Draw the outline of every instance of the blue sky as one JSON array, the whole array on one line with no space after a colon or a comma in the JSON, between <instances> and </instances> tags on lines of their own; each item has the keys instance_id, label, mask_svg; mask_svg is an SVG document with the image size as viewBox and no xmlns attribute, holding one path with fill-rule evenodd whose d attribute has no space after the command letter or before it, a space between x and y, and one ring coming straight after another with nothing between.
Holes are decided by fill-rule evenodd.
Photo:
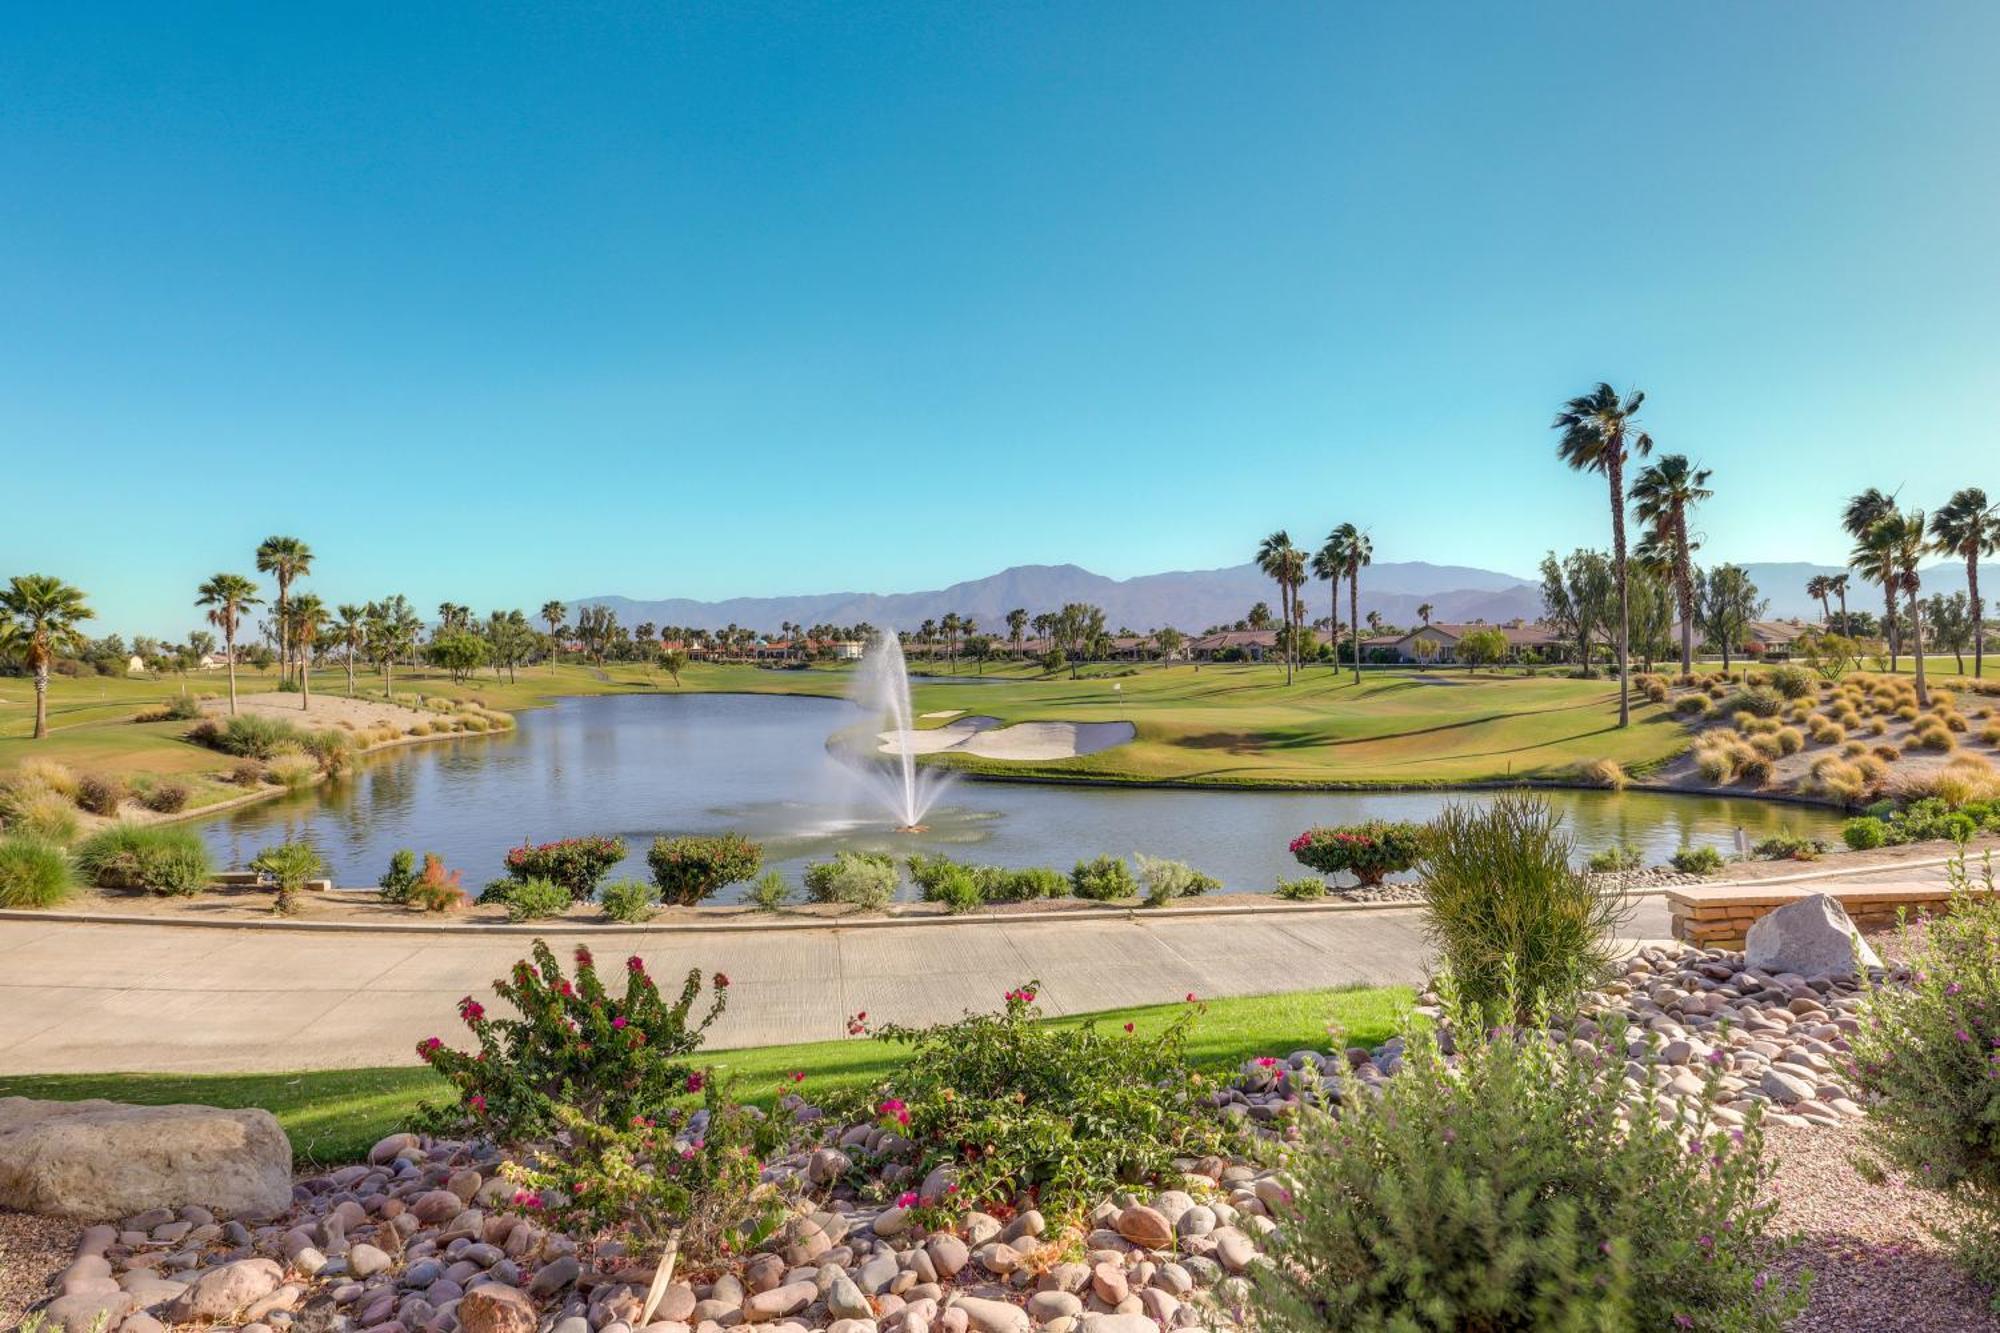
<instances>
[{"instance_id":1,"label":"blue sky","mask_svg":"<svg viewBox=\"0 0 2000 1333\"><path fill-rule=\"evenodd\" d=\"M1740 559L1837 559L1839 498L1876 483L1931 505L1968 482L2000 490L1994 407L2000 331L1998 7L1989 4L1523 5L1065 5L8 6L0 23L0 574L47 569L90 589L108 626L180 632L194 584L277 531L305 536L320 554L322 594L507 605L610 591L650 597L932 587L1020 562L1074 562L1114 575L1238 563L1273 526L1311 537L1346 519L1372 528L1378 555L1527 571L1544 549L1607 541L1601 484L1557 467L1547 418L1598 377L1645 388L1657 439L1714 467L1719 495L1702 519L1713 554Z\"/></svg>"}]
</instances>

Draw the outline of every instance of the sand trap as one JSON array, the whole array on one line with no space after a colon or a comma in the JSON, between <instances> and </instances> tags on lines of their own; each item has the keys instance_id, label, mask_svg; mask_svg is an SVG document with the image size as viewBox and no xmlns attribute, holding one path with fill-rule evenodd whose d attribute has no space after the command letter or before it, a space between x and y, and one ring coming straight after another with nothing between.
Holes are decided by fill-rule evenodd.
<instances>
[{"instance_id":1,"label":"sand trap","mask_svg":"<svg viewBox=\"0 0 2000 1333\"><path fill-rule=\"evenodd\" d=\"M1073 723L1059 722L1027 722L1005 727L992 717L974 715L935 729L881 733L881 752L892 754L964 753L991 759L1022 761L1050 761L1092 754L1132 741L1136 730L1130 722Z\"/></svg>"},{"instance_id":2,"label":"sand trap","mask_svg":"<svg viewBox=\"0 0 2000 1333\"><path fill-rule=\"evenodd\" d=\"M356 728L389 728L402 733L416 723L434 721L438 715L426 710L361 698L346 698L344 676L336 674L326 682L333 687L326 693L320 693L321 676L316 673L309 711L303 706L300 694L279 692L239 693L239 712L274 717L299 725L312 727L349 726ZM210 717L227 718L227 698L205 701L202 711Z\"/></svg>"},{"instance_id":3,"label":"sand trap","mask_svg":"<svg viewBox=\"0 0 2000 1333\"><path fill-rule=\"evenodd\" d=\"M922 713L919 717L924 720L945 720L961 716L967 710L959 709L952 709Z\"/></svg>"}]
</instances>

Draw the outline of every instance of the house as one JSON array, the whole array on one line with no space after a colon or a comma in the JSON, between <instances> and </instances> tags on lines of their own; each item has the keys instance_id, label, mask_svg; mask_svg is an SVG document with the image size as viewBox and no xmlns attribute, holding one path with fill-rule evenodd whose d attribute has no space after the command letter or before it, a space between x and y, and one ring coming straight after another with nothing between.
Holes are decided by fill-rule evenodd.
<instances>
[{"instance_id":1,"label":"house","mask_svg":"<svg viewBox=\"0 0 2000 1333\"><path fill-rule=\"evenodd\" d=\"M1399 637L1363 640L1364 653L1370 653L1379 646L1393 652L1397 661L1408 663L1441 663L1457 661L1457 645L1467 634L1477 630L1498 630L1506 639L1510 657L1545 657L1563 647L1560 637L1547 626L1517 621L1492 626L1482 623L1432 623L1421 626Z\"/></svg>"},{"instance_id":2,"label":"house","mask_svg":"<svg viewBox=\"0 0 2000 1333\"><path fill-rule=\"evenodd\" d=\"M829 649L835 661L859 661L865 654L865 644L859 640L839 640L826 642L820 646Z\"/></svg>"},{"instance_id":3,"label":"house","mask_svg":"<svg viewBox=\"0 0 2000 1333\"><path fill-rule=\"evenodd\" d=\"M1789 658L1797 639L1812 631L1810 626L1798 621L1752 621L1745 627L1741 649L1744 654L1774 659Z\"/></svg>"},{"instance_id":4,"label":"house","mask_svg":"<svg viewBox=\"0 0 2000 1333\"><path fill-rule=\"evenodd\" d=\"M1248 630L1244 631L1224 631L1197 637L1187 647L1188 658L1194 661L1239 660L1262 661L1268 655L1275 653L1278 635L1275 630Z\"/></svg>"}]
</instances>

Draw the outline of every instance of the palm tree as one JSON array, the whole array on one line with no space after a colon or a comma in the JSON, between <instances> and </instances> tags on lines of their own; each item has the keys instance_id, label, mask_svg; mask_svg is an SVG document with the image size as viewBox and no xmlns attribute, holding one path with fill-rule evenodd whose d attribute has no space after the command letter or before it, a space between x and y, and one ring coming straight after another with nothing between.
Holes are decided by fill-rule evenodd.
<instances>
[{"instance_id":1,"label":"palm tree","mask_svg":"<svg viewBox=\"0 0 2000 1333\"><path fill-rule=\"evenodd\" d=\"M1287 685L1293 682L1293 661L1290 642L1291 608L1294 588L1303 576L1303 558L1285 530L1278 530L1268 535L1260 544L1255 557L1259 570L1278 584L1281 602L1280 620L1288 631L1281 636L1280 650L1284 657Z\"/></svg>"},{"instance_id":2,"label":"palm tree","mask_svg":"<svg viewBox=\"0 0 2000 1333\"><path fill-rule=\"evenodd\" d=\"M1809 598L1822 602L1822 625L1830 625L1831 615L1829 602L1831 587L1830 576L1817 575L1807 580L1805 590Z\"/></svg>"},{"instance_id":3,"label":"palm tree","mask_svg":"<svg viewBox=\"0 0 2000 1333\"><path fill-rule=\"evenodd\" d=\"M1023 638L1023 632L1029 620L1028 614L1024 607L1008 611L1005 618L1012 645L1018 650Z\"/></svg>"},{"instance_id":4,"label":"palm tree","mask_svg":"<svg viewBox=\"0 0 2000 1333\"><path fill-rule=\"evenodd\" d=\"M1557 449L1558 457L1576 471L1597 471L1607 478L1612 519L1614 577L1619 608L1618 666L1620 679L1619 727L1630 726L1629 633L1628 575L1623 470L1627 458L1651 453L1651 438L1635 421L1646 395L1636 390L1622 398L1609 384L1600 382L1592 392L1569 400L1551 425L1562 433Z\"/></svg>"},{"instance_id":5,"label":"palm tree","mask_svg":"<svg viewBox=\"0 0 2000 1333\"><path fill-rule=\"evenodd\" d=\"M1958 491L1931 517L1929 531L1937 553L1962 557L1966 563L1974 649L1974 677L1983 678L1983 612L1978 583L1978 564L1980 557L2000 554L2000 504L1990 504L1982 488L1968 487Z\"/></svg>"},{"instance_id":6,"label":"palm tree","mask_svg":"<svg viewBox=\"0 0 2000 1333\"><path fill-rule=\"evenodd\" d=\"M1424 602L1417 608L1422 624L1427 627L1430 623L1430 619L1434 608L1430 602Z\"/></svg>"},{"instance_id":7,"label":"palm tree","mask_svg":"<svg viewBox=\"0 0 2000 1333\"><path fill-rule=\"evenodd\" d=\"M316 594L302 594L291 605L292 630L299 652L299 674L302 698L302 710L310 711L310 692L309 675L313 649L322 632L329 626L329 616L323 601Z\"/></svg>"},{"instance_id":8,"label":"palm tree","mask_svg":"<svg viewBox=\"0 0 2000 1333\"><path fill-rule=\"evenodd\" d=\"M313 557L310 547L299 538L284 536L271 536L258 546L256 553L256 567L259 572L273 575L277 588L276 614L278 627L281 679L287 676L289 668L289 588L294 579L310 574Z\"/></svg>"},{"instance_id":9,"label":"palm tree","mask_svg":"<svg viewBox=\"0 0 2000 1333\"><path fill-rule=\"evenodd\" d=\"M1877 488L1871 488L1850 499L1844 509L1842 522L1845 530L1856 542L1856 552L1860 551L1870 529L1882 519L1896 512L1895 499ZM1885 610L1883 632L1890 648L1892 673L1897 670L1899 645L1896 623L1894 579L1883 582ZM1872 581L1876 576L1851 557L1850 565Z\"/></svg>"},{"instance_id":10,"label":"palm tree","mask_svg":"<svg viewBox=\"0 0 2000 1333\"><path fill-rule=\"evenodd\" d=\"M1845 572L1828 576L1828 590L1839 599L1841 610L1841 632L1843 636L1852 636L1846 602L1846 597L1849 586L1849 577Z\"/></svg>"},{"instance_id":11,"label":"palm tree","mask_svg":"<svg viewBox=\"0 0 2000 1333\"><path fill-rule=\"evenodd\" d=\"M1329 586L1330 627L1329 634L1333 644L1333 669L1336 676L1339 672L1338 655L1338 611L1340 584L1347 572L1345 551L1338 541L1337 533L1331 533L1312 558L1311 571L1314 576L1327 582Z\"/></svg>"},{"instance_id":12,"label":"palm tree","mask_svg":"<svg viewBox=\"0 0 2000 1333\"><path fill-rule=\"evenodd\" d=\"M230 573L218 573L198 587L197 607L209 607L208 618L223 635L227 662L230 712L233 717L237 711L235 637L243 614L248 608L263 604L256 594L256 586L248 578Z\"/></svg>"},{"instance_id":13,"label":"palm tree","mask_svg":"<svg viewBox=\"0 0 2000 1333\"><path fill-rule=\"evenodd\" d=\"M355 675L355 662L364 645L367 627L367 612L365 607L352 604L341 604L336 609L338 620L338 642L344 647L348 696L353 698L356 692Z\"/></svg>"},{"instance_id":14,"label":"palm tree","mask_svg":"<svg viewBox=\"0 0 2000 1333\"><path fill-rule=\"evenodd\" d=\"M0 642L21 655L34 674L35 704L33 739L47 738L47 693L50 669L57 653L79 651L83 643L78 624L95 616L82 591L51 575L31 574L12 577L7 588L0 591Z\"/></svg>"},{"instance_id":15,"label":"palm tree","mask_svg":"<svg viewBox=\"0 0 2000 1333\"><path fill-rule=\"evenodd\" d=\"M1921 611L1919 565L1924 555L1931 549L1927 539L1925 515L1921 510L1893 512L1878 520L1863 538L1871 557L1886 575L1890 587L1905 594L1910 619L1918 707L1928 708L1930 704L1927 689Z\"/></svg>"},{"instance_id":16,"label":"palm tree","mask_svg":"<svg viewBox=\"0 0 2000 1333\"><path fill-rule=\"evenodd\" d=\"M559 655L558 647L560 630L568 609L561 601L551 600L544 603L540 609L539 616L549 625L551 675L555 674Z\"/></svg>"},{"instance_id":17,"label":"palm tree","mask_svg":"<svg viewBox=\"0 0 2000 1333\"><path fill-rule=\"evenodd\" d=\"M1681 623L1682 675L1692 672L1693 630L1696 612L1696 593L1691 555L1695 545L1690 539L1687 521L1688 509L1714 495L1707 485L1712 471L1694 467L1685 455L1671 454L1642 470L1635 479L1631 491L1636 513L1667 560L1667 573L1674 585Z\"/></svg>"},{"instance_id":18,"label":"palm tree","mask_svg":"<svg viewBox=\"0 0 2000 1333\"><path fill-rule=\"evenodd\" d=\"M1350 598L1350 625L1353 650L1353 676L1355 684L1360 684L1361 646L1360 626L1362 622L1358 607L1358 573L1360 568L1372 563L1372 542L1368 535L1351 523L1342 523L1330 533L1322 550L1335 560L1348 579Z\"/></svg>"}]
</instances>

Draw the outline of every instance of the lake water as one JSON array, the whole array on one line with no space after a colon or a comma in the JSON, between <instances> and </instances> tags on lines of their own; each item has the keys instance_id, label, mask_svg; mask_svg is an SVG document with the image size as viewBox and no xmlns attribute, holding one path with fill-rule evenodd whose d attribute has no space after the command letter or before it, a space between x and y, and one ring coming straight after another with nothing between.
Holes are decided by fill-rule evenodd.
<instances>
[{"instance_id":1,"label":"lake water","mask_svg":"<svg viewBox=\"0 0 2000 1333\"><path fill-rule=\"evenodd\" d=\"M274 841L304 835L323 850L341 886L371 885L398 847L439 852L472 889L497 876L509 846L595 832L625 836L633 855L613 874L645 875L644 849L657 834L737 830L765 844L766 862L795 880L805 864L840 849L937 852L997 864L1070 866L1081 857L1139 852L1185 860L1236 890L1268 890L1278 877L1303 874L1285 848L1308 825L1380 818L1428 819L1447 801L1479 801L1480 792L1291 793L1140 789L961 781L944 793L921 834L898 834L864 779L825 749L828 736L860 719L856 708L839 700L769 695L650 694L569 699L521 715L515 732L400 748L364 762L353 776L304 794L220 815L203 830L220 861L237 866ZM1654 794L1552 791L1584 852L1626 842L1643 848L1651 865L1688 843L1731 849L1739 825L1755 840L1782 831L1833 838L1839 818L1830 811L1750 800Z\"/></svg>"}]
</instances>

